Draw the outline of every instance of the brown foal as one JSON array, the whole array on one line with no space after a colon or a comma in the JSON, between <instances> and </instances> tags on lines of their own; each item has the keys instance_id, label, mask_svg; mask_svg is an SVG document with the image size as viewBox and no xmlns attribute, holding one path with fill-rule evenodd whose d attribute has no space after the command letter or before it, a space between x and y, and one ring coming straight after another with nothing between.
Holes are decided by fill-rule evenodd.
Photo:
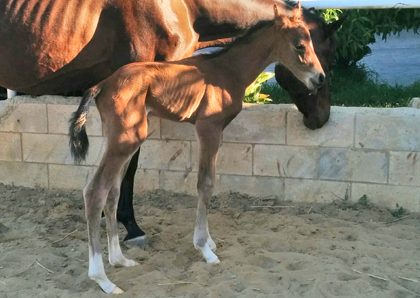
<instances>
[{"instance_id":1,"label":"brown foal","mask_svg":"<svg viewBox=\"0 0 420 298\"><path fill-rule=\"evenodd\" d=\"M242 109L242 102L245 90L265 67L274 62L279 62L292 72L310 91L315 92L323 84L325 76L322 68L314 51L308 30L301 20L301 9L300 5L293 11L293 17L280 16L274 4L274 20L259 22L225 49L215 54L201 55L174 62L133 63L122 67L111 76L86 92L77 111L73 114L69 131L71 151L77 162L85 158L88 148L88 141L85 128L86 117L91 101L96 98L96 104L101 116L107 146L103 157L97 170L83 192L85 202L89 244L89 277L97 282L106 293L122 293L120 289L108 279L105 273L100 246L100 223L102 209L105 213L108 238L109 261L112 266L135 266L135 261L124 258L119 245L116 216L121 181L132 156L146 138L148 129L147 117L149 113L166 119L189 122L195 125L199 148L199 165L197 189L199 197L193 243L208 263L218 263L219 259L215 253L216 246L210 235L207 220L207 210L214 186L216 159L223 129L229 124Z\"/></svg>"}]
</instances>

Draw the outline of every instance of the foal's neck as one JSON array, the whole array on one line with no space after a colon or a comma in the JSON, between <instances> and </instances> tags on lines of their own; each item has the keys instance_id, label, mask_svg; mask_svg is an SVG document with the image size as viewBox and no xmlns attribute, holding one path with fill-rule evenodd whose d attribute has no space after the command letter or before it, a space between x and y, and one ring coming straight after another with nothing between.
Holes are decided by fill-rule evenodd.
<instances>
[{"instance_id":1,"label":"foal's neck","mask_svg":"<svg viewBox=\"0 0 420 298\"><path fill-rule=\"evenodd\" d=\"M236 84L239 84L242 88L246 89L268 65L278 61L274 61L273 53L275 44L272 38L271 39L272 34L267 34L267 30L272 33L273 28L265 28L256 32L251 36L249 41L233 44L230 49L218 56L213 58L211 62L214 67L230 79L234 79Z\"/></svg>"}]
</instances>

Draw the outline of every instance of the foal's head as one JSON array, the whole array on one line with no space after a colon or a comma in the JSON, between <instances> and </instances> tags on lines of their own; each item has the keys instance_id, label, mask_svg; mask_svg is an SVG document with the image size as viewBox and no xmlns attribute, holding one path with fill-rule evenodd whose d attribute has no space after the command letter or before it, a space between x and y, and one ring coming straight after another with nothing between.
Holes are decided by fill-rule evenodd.
<instances>
[{"instance_id":1,"label":"foal's head","mask_svg":"<svg viewBox=\"0 0 420 298\"><path fill-rule=\"evenodd\" d=\"M271 37L275 44L274 59L283 65L293 73L295 77L301 81L311 92L315 93L325 82L325 75L322 67L315 53L309 31L302 21L302 9L299 2L293 12L291 17L279 15L275 4L274 7L274 36Z\"/></svg>"}]
</instances>

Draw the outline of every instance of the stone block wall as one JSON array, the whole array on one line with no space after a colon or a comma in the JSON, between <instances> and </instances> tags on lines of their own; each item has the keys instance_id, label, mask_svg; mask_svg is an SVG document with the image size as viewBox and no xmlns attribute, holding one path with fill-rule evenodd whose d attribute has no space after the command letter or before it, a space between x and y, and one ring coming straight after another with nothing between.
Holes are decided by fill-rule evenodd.
<instances>
[{"instance_id":1,"label":"stone block wall","mask_svg":"<svg viewBox=\"0 0 420 298\"><path fill-rule=\"evenodd\" d=\"M322 129L311 131L303 126L301 114L291 105L245 105L243 110L233 122L225 129L217 163L216 192L234 191L256 196L276 196L285 200L315 202L329 202L339 199L356 201L366 193L369 200L393 208L397 205L416 212L420 212L420 110L412 108L398 108L390 109L333 107L330 120ZM50 96L37 97L17 97L10 101L0 103L0 183L37 187L69 189L82 189L93 173L101 158L105 147L98 110L92 106L88 119L87 129L91 146L87 161L79 166L74 165L69 152L67 133L69 116L77 107L79 99ZM186 123L177 123L150 117L149 139L143 144L140 156L135 191L139 192L158 189L196 195L197 163L198 155L194 127Z\"/></svg>"}]
</instances>

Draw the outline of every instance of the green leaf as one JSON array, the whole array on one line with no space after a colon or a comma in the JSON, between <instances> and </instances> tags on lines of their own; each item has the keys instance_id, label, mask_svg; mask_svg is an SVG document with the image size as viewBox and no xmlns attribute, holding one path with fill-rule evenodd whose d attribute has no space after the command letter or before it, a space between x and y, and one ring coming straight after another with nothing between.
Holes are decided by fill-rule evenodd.
<instances>
[{"instance_id":1,"label":"green leaf","mask_svg":"<svg viewBox=\"0 0 420 298\"><path fill-rule=\"evenodd\" d=\"M262 83L270 79L274 76L274 73L270 72L265 72L260 74L254 82L250 85L248 87L245 91L244 102L251 103L265 103L272 100L268 99L268 95L262 94L260 94L262 85Z\"/></svg>"},{"instance_id":2,"label":"green leaf","mask_svg":"<svg viewBox=\"0 0 420 298\"><path fill-rule=\"evenodd\" d=\"M260 84L272 78L275 74L271 72L265 72L261 73L257 78L256 81L257 84Z\"/></svg>"}]
</instances>

